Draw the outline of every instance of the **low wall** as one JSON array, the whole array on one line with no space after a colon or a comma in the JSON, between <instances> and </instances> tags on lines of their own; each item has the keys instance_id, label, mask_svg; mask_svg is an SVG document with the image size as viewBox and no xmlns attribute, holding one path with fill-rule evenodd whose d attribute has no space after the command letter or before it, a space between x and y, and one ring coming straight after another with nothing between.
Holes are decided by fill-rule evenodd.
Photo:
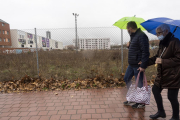
<instances>
[{"instance_id":1,"label":"low wall","mask_svg":"<svg viewBox=\"0 0 180 120\"><path fill-rule=\"evenodd\" d=\"M0 48L0 54L13 54L11 53L18 54L30 52L34 52L37 50L34 48ZM40 50L39 48L38 50Z\"/></svg>"}]
</instances>

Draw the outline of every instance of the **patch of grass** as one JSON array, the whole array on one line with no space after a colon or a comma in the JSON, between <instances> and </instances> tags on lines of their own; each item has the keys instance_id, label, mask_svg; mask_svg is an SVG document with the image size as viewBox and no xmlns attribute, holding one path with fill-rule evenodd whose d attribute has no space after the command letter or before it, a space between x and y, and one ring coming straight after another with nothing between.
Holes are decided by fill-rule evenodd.
<instances>
[{"instance_id":1,"label":"patch of grass","mask_svg":"<svg viewBox=\"0 0 180 120\"><path fill-rule=\"evenodd\" d=\"M8 73L9 71L10 70L5 70L1 72L5 74Z\"/></svg>"},{"instance_id":2,"label":"patch of grass","mask_svg":"<svg viewBox=\"0 0 180 120\"><path fill-rule=\"evenodd\" d=\"M64 88L65 90L66 85L64 82L62 85L63 90Z\"/></svg>"},{"instance_id":3,"label":"patch of grass","mask_svg":"<svg viewBox=\"0 0 180 120\"><path fill-rule=\"evenodd\" d=\"M43 90L48 90L48 88L44 87Z\"/></svg>"},{"instance_id":4,"label":"patch of grass","mask_svg":"<svg viewBox=\"0 0 180 120\"><path fill-rule=\"evenodd\" d=\"M77 83L75 88L79 88L80 84L78 83Z\"/></svg>"}]
</instances>

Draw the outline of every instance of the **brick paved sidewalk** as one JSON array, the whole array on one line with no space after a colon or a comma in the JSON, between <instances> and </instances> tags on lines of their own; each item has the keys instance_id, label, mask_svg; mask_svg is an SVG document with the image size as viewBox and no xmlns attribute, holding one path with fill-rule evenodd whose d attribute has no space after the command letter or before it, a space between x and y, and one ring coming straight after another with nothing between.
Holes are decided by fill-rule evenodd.
<instances>
[{"instance_id":1,"label":"brick paved sidewalk","mask_svg":"<svg viewBox=\"0 0 180 120\"><path fill-rule=\"evenodd\" d=\"M149 119L149 114L154 114L157 110L154 100L153 95L151 99L151 104L147 106L143 109L132 109L129 105L129 107L123 105L122 103L126 100L125 97L126 92L127 92L125 88L121 88L119 89L88 89L77 91L65 91L51 92L53 91L45 92L36 92L16 94L15 93L11 94L0 94L0 120L138 120ZM163 90L162 94L164 99L164 104L167 116L166 120L170 119L172 114L172 110L169 102L167 98L167 91ZM56 92L59 95L55 95Z\"/></svg>"}]
</instances>

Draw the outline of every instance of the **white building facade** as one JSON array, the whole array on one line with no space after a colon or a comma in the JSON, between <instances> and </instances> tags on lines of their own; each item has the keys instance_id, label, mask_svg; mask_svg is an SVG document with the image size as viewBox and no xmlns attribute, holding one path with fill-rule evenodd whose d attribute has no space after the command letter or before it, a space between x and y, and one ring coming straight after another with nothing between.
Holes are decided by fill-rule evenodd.
<instances>
[{"instance_id":1,"label":"white building facade","mask_svg":"<svg viewBox=\"0 0 180 120\"><path fill-rule=\"evenodd\" d=\"M11 48L36 48L36 46L35 35L30 33L25 32L20 30L14 29L10 30L11 32L11 38L12 44ZM46 38L47 37L37 36L37 44L38 48L43 49L63 49L63 43L59 41Z\"/></svg>"},{"instance_id":2,"label":"white building facade","mask_svg":"<svg viewBox=\"0 0 180 120\"><path fill-rule=\"evenodd\" d=\"M110 49L110 38L83 38L85 39L81 38L80 39L79 38L77 42L78 46L78 49L88 50L101 49ZM74 46L76 45L76 41L74 38L73 42Z\"/></svg>"}]
</instances>

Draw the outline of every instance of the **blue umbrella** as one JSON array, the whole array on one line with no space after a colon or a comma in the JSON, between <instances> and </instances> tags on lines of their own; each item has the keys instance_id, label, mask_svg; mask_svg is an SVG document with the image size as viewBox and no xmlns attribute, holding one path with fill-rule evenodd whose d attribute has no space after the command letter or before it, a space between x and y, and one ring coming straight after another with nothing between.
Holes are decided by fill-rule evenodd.
<instances>
[{"instance_id":1,"label":"blue umbrella","mask_svg":"<svg viewBox=\"0 0 180 120\"><path fill-rule=\"evenodd\" d=\"M150 19L140 24L148 31L148 32L153 34L156 35L156 29L159 25L164 24L165 24L169 25L170 29L170 32L174 34L174 38L175 37L180 39L180 20L175 20L168 18L160 17L162 18L158 18Z\"/></svg>"}]
</instances>

